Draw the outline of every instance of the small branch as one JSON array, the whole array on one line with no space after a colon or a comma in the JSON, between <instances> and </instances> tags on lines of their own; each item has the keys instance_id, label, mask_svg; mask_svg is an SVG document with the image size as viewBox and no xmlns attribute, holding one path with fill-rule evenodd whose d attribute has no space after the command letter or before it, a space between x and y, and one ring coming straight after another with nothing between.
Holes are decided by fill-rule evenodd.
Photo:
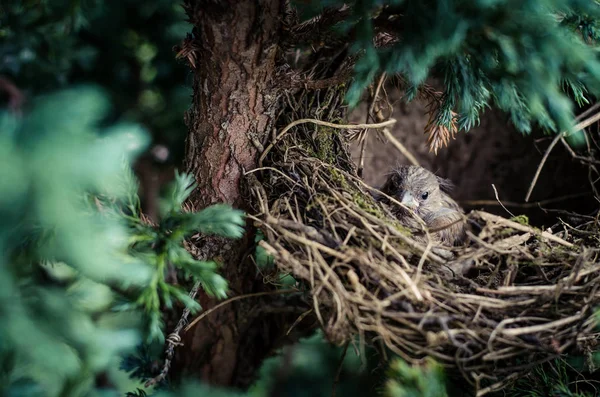
<instances>
[{"instance_id":1,"label":"small branch","mask_svg":"<svg viewBox=\"0 0 600 397\"><path fill-rule=\"evenodd\" d=\"M476 211L477 214L481 216L482 219L504 225L517 230L531 233L535 235L541 235L542 237L560 244L570 248L574 247L574 245L550 233L543 231L538 231L529 226L523 225L519 223L505 219L505 218L484 212Z\"/></svg>"},{"instance_id":2,"label":"small branch","mask_svg":"<svg viewBox=\"0 0 600 397\"><path fill-rule=\"evenodd\" d=\"M216 310L226 305L238 300L254 297L258 297L262 296L283 294L297 292L301 292L296 289L288 289L284 290L269 291L256 293L247 294L234 297L222 302L219 304L204 312L197 317L185 327L184 332L188 332L192 327L204 318Z\"/></svg>"},{"instance_id":3,"label":"small branch","mask_svg":"<svg viewBox=\"0 0 600 397\"><path fill-rule=\"evenodd\" d=\"M388 128L383 128L382 131L383 136L390 142L391 142L394 147L408 159L411 164L418 166L420 166L419 162L405 146L399 141L395 138ZM378 121L382 121L383 117L380 112L376 112L376 117Z\"/></svg>"},{"instance_id":4,"label":"small branch","mask_svg":"<svg viewBox=\"0 0 600 397\"><path fill-rule=\"evenodd\" d=\"M396 119L390 119L384 122L372 124L337 124L314 119L300 119L288 124L277 136L274 141L268 145L259 158L259 167L262 167L263 162L267 155L272 149L290 129L298 125L306 123L311 123L338 129L347 129L382 128L396 123Z\"/></svg>"},{"instance_id":5,"label":"small branch","mask_svg":"<svg viewBox=\"0 0 600 397\"><path fill-rule=\"evenodd\" d=\"M565 133L564 131L558 134L557 134L547 149L537 169L533 179L531 183L524 201L528 202L539 177L544 166L548 158L550 153L554 147L563 136ZM579 123L573 128L573 132L577 132L587 127L600 120L600 111L598 113Z\"/></svg>"},{"instance_id":6,"label":"small branch","mask_svg":"<svg viewBox=\"0 0 600 397\"><path fill-rule=\"evenodd\" d=\"M555 328L577 321L581 320L583 314L579 313L572 316L549 322L543 324L535 325L528 326L519 328L503 329L501 332L506 335L513 336L519 336L525 334L532 334L537 333L543 331L550 331Z\"/></svg>"},{"instance_id":7,"label":"small branch","mask_svg":"<svg viewBox=\"0 0 600 397\"><path fill-rule=\"evenodd\" d=\"M373 95L369 109L367 113L365 122L368 123L370 118L375 119L372 115L373 111L379 95L379 93L384 82L387 74L383 72L380 77ZM357 172L358 176L362 178L363 174L364 166L364 157L366 146L366 141L368 129L365 129L361 134L359 138L360 146L360 153L359 164Z\"/></svg>"},{"instance_id":8,"label":"small branch","mask_svg":"<svg viewBox=\"0 0 600 397\"><path fill-rule=\"evenodd\" d=\"M168 346L165 352L165 361L162 369L159 375L147 381L144 386L149 387L161 382L165 379L168 374L172 360L173 360L175 347L182 345L181 338L179 334L186 323L190 312L189 308L186 307L183 312L181 317L172 333L167 337L166 342ZM194 299L200 287L200 283L198 280L194 285L189 294L190 298Z\"/></svg>"},{"instance_id":9,"label":"small branch","mask_svg":"<svg viewBox=\"0 0 600 397\"><path fill-rule=\"evenodd\" d=\"M502 203L492 200L473 200L461 201L458 203L462 205L473 206L479 206L483 205L490 206L494 206L503 205L508 207L529 208L535 208L540 206L554 203L568 200L570 199L584 197L590 194L586 192L582 193L572 194L540 201L529 203L521 203L506 201Z\"/></svg>"},{"instance_id":10,"label":"small branch","mask_svg":"<svg viewBox=\"0 0 600 397\"><path fill-rule=\"evenodd\" d=\"M514 218L515 216L512 212L508 210L500 200L499 197L498 192L494 184L491 185L494 191L496 200L509 215Z\"/></svg>"},{"instance_id":11,"label":"small branch","mask_svg":"<svg viewBox=\"0 0 600 397\"><path fill-rule=\"evenodd\" d=\"M406 157L413 165L420 166L419 162L405 146L395 138L387 128L383 128L382 132L384 136L388 141L392 143L392 145Z\"/></svg>"},{"instance_id":12,"label":"small branch","mask_svg":"<svg viewBox=\"0 0 600 397\"><path fill-rule=\"evenodd\" d=\"M561 137L562 133L557 134L548 147L540 163L539 164L533 179L530 185L527 193L525 198L525 202L529 202L530 197L540 175L541 171L545 164L548 158L550 153L559 141Z\"/></svg>"},{"instance_id":13,"label":"small branch","mask_svg":"<svg viewBox=\"0 0 600 397\"><path fill-rule=\"evenodd\" d=\"M476 393L476 397L482 397L487 394L496 391L500 390L507 384L516 379L518 379L521 374L511 374L511 375L507 377L503 380L499 382L493 384L489 386L482 389L477 388L479 389Z\"/></svg>"},{"instance_id":14,"label":"small branch","mask_svg":"<svg viewBox=\"0 0 600 397\"><path fill-rule=\"evenodd\" d=\"M300 315L294 322L287 331L285 335L288 336L293 329L293 328L299 324L303 319L314 311L314 309L309 309Z\"/></svg>"},{"instance_id":15,"label":"small branch","mask_svg":"<svg viewBox=\"0 0 600 397\"><path fill-rule=\"evenodd\" d=\"M336 389L337 385L339 382L341 374L343 367L343 365L349 345L349 342L347 342L343 350L338 367L334 381L334 383L332 389L332 397L336 397Z\"/></svg>"}]
</instances>

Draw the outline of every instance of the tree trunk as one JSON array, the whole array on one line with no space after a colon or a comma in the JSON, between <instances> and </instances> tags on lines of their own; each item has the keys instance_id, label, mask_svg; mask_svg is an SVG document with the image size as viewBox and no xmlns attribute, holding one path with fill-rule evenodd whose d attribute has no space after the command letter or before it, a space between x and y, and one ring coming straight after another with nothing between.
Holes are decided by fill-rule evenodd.
<instances>
[{"instance_id":1,"label":"tree trunk","mask_svg":"<svg viewBox=\"0 0 600 397\"><path fill-rule=\"evenodd\" d=\"M187 0L184 6L190 20L194 25L193 36L186 44L195 70L193 104L185 118L189 131L186 146L186 169L195 176L198 186L189 200L195 209L199 210L215 203L227 203L242 209L248 209L239 187L244 171L255 168L259 151L272 126L277 103L276 95L270 85L275 72L276 42L280 32L284 0L231 0L227 1ZM256 329L255 319L248 318L257 300L241 301L224 306L202 320L183 337L184 346L178 349L171 374L200 377L211 384L241 386L246 385L269 349L272 342L267 329ZM204 239L198 246L202 256L212 257L223 264L221 273L229 282L232 296L254 292L265 288L253 264L246 260L252 237L247 235L244 241L228 241L218 238ZM199 301L205 311L218 303L200 292Z\"/></svg>"},{"instance_id":2,"label":"tree trunk","mask_svg":"<svg viewBox=\"0 0 600 397\"><path fill-rule=\"evenodd\" d=\"M196 52L198 60L194 83L193 105L187 115L187 122L189 130L186 151L187 170L195 175L199 185L191 199L200 208L219 202L242 206L239 182L244 170L249 170L256 165L257 152L272 123L276 102L269 86L275 69L276 42L282 5L280 0L233 0L219 2L227 6L217 6L208 1L196 0L187 3L193 3L190 18L194 24L194 42L200 49Z\"/></svg>"}]
</instances>

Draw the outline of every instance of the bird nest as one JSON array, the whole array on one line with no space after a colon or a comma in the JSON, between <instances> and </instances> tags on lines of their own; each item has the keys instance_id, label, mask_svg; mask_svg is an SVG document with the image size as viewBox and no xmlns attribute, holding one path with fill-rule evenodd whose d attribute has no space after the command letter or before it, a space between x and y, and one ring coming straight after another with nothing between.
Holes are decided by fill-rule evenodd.
<instances>
[{"instance_id":1,"label":"bird nest","mask_svg":"<svg viewBox=\"0 0 600 397\"><path fill-rule=\"evenodd\" d=\"M250 190L256 213L252 218L267 238L260 243L274 258L278 269L290 274L310 291L314 312L331 342L345 343L358 335L364 341L381 340L390 350L413 364L428 356L447 366L458 370L482 395L501 388L536 365L573 351L589 355L596 347L598 336L594 309L600 298L600 263L597 249L584 247L597 246L599 233L595 221L580 226L564 225L563 233L555 234L550 230L542 231L528 225L524 219L507 219L481 211L468 213L468 242L462 246L440 251L435 249L425 230L409 230L390 214L386 207L372 198L373 189L358 177L348 153L344 137L325 128L293 128L269 150L260 169L248 174ZM322 140L319 134L329 134Z\"/></svg>"}]
</instances>

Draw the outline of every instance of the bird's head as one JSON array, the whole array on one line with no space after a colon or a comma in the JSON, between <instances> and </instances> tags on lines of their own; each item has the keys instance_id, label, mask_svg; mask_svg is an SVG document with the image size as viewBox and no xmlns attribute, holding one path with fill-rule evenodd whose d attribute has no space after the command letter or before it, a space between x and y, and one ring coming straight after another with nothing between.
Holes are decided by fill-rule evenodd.
<instances>
[{"instance_id":1,"label":"bird's head","mask_svg":"<svg viewBox=\"0 0 600 397\"><path fill-rule=\"evenodd\" d=\"M419 166L401 166L393 171L389 176L381 191L387 195L391 196L422 217L426 216L439 210L442 205L444 192L451 188L449 181L436 176L431 172Z\"/></svg>"}]
</instances>

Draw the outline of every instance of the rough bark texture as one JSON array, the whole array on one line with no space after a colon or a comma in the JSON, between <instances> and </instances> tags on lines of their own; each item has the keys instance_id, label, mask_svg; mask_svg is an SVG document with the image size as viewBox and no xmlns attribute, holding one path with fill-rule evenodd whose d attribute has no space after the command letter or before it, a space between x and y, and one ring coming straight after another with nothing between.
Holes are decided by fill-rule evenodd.
<instances>
[{"instance_id":1,"label":"rough bark texture","mask_svg":"<svg viewBox=\"0 0 600 397\"><path fill-rule=\"evenodd\" d=\"M269 86L275 70L275 40L279 35L281 14L283 6L282 0L235 0L215 2L203 0L185 2L186 12L194 25L192 46L196 62L193 103L186 117L189 132L186 147L186 169L195 176L198 185L189 202L198 210L215 203L228 203L238 208L247 209L239 187L244 170L255 169L258 151L270 130L277 101ZM268 330L256 325L258 314L252 318L251 309L260 301L251 299L220 308L200 322L183 337L184 346L178 349L172 375L195 376L216 385L244 386L250 379L256 367L268 352L271 342ZM222 275L229 281L232 296L255 292L264 287L254 265L247 260L250 235L246 240L233 242L218 238L208 238L198 242L197 256L214 258L223 263ZM199 297L199 302L205 310L215 305L215 301L204 295Z\"/></svg>"},{"instance_id":2,"label":"rough bark texture","mask_svg":"<svg viewBox=\"0 0 600 397\"><path fill-rule=\"evenodd\" d=\"M274 72L276 48L274 44L279 30L279 16L282 7L281 0L230 0L217 6L205 1L194 2L190 17L195 24L195 44L199 46L197 72L195 76L193 105L187 116L189 132L186 150L187 169L195 175L199 185L192 197L192 201L202 208L217 202L241 204L240 198L239 181L244 169L254 168L258 148L266 135L270 126L276 101L270 94L269 84Z\"/></svg>"}]
</instances>

